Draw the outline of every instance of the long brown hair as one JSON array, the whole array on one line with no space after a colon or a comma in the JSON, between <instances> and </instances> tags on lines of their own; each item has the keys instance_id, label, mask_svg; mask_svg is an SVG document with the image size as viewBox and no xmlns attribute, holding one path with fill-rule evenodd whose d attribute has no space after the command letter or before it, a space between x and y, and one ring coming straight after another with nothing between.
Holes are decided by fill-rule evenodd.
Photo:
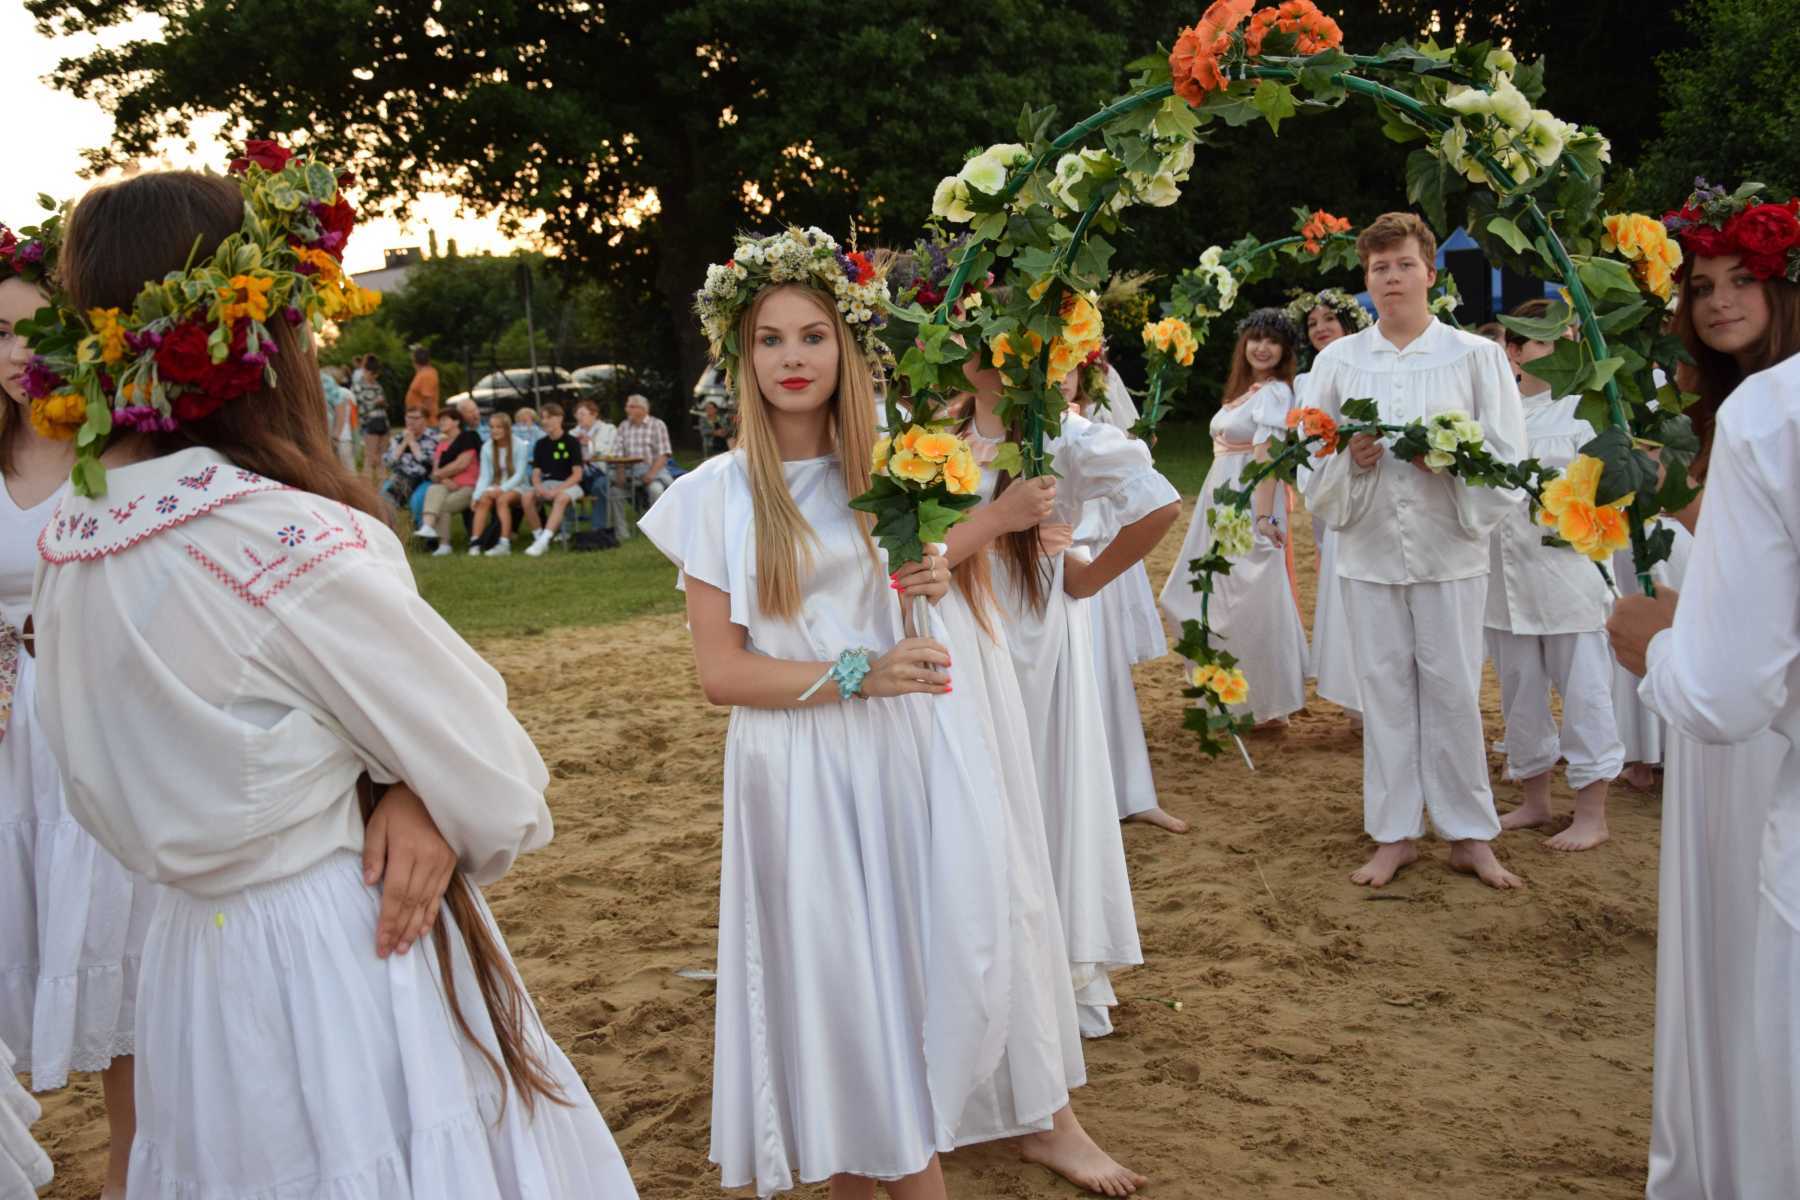
<instances>
[{"instance_id":1,"label":"long brown hair","mask_svg":"<svg viewBox=\"0 0 1800 1200\"><path fill-rule=\"evenodd\" d=\"M751 492L756 549L757 605L765 614L789 619L801 612L801 559L810 569L815 534L789 491L771 421L750 360L755 342L756 322L764 302L780 288L765 288L739 319L739 344L742 349L735 380L740 421L738 448L744 451ZM872 368L833 300L813 287L783 283L802 292L832 321L839 353L837 388L830 403L831 428L847 494L853 498L869 490L875 435L875 405ZM857 514L872 563L880 561L870 532L873 519L867 514Z\"/></svg>"},{"instance_id":2,"label":"long brown hair","mask_svg":"<svg viewBox=\"0 0 1800 1200\"><path fill-rule=\"evenodd\" d=\"M1686 411L1701 447L1690 472L1696 480L1704 480L1708 463L1718 408L1747 375L1735 356L1708 347L1701 338L1694 319L1695 301L1691 292L1693 271L1683 270L1673 329L1694 361L1692 380L1699 399ZM1762 281L1763 293L1770 312L1769 325L1760 342L1750 350L1751 373L1776 365L1800 350L1800 286L1781 279Z\"/></svg>"},{"instance_id":3,"label":"long brown hair","mask_svg":"<svg viewBox=\"0 0 1800 1200\"><path fill-rule=\"evenodd\" d=\"M61 264L64 286L77 310L104 307L131 308L142 286L209 254L243 223L244 203L239 187L228 179L186 171L147 173L89 191L69 218ZM278 383L262 392L226 404L209 417L155 437L154 446L162 455L197 446L215 449L241 467L377 516L381 512L373 490L338 463L329 443L322 389L311 341L280 319L273 323ZM509 1077L530 1111L538 1097L567 1103L537 1048L530 1043L526 996L479 906L476 891L459 870L444 899L464 943L499 1045L498 1058L477 1039L459 1003L449 938L433 936L444 992L456 1026L503 1081Z\"/></svg>"},{"instance_id":4,"label":"long brown hair","mask_svg":"<svg viewBox=\"0 0 1800 1200\"><path fill-rule=\"evenodd\" d=\"M1046 607L1053 568L1042 552L1041 527L1036 525L1026 529L1006 532L995 539L994 550L1021 590L1026 604L1035 612L1042 613ZM953 568L953 577L969 602L981 627L991 634L986 615L993 602L991 564L985 547ZM1023 443L1023 416L1015 415L1004 433L1004 440ZM1000 471L998 475L992 503L1017 481L1010 472ZM974 428L976 405L971 397L968 414L958 426L958 433L966 435Z\"/></svg>"},{"instance_id":5,"label":"long brown hair","mask_svg":"<svg viewBox=\"0 0 1800 1200\"><path fill-rule=\"evenodd\" d=\"M1297 370L1297 352L1294 344L1261 328L1251 328L1238 335L1232 356L1232 363L1223 394L1223 400L1228 402L1244 395L1256 380L1256 371L1247 358L1247 347L1250 340L1257 339L1278 342L1282 347L1282 354L1272 373L1272 378L1291 386Z\"/></svg>"},{"instance_id":6,"label":"long brown hair","mask_svg":"<svg viewBox=\"0 0 1800 1200\"><path fill-rule=\"evenodd\" d=\"M512 435L513 425L510 415L497 411L489 419L491 423L496 420L503 422L504 436L494 435L491 441L493 466L496 484L503 482L511 477L515 468L513 453L514 448Z\"/></svg>"}]
</instances>

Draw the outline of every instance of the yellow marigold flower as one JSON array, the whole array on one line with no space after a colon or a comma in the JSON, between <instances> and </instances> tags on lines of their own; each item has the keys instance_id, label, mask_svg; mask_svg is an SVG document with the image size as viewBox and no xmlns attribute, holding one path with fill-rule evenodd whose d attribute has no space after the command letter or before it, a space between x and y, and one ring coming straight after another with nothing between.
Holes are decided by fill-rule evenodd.
<instances>
[{"instance_id":1,"label":"yellow marigold flower","mask_svg":"<svg viewBox=\"0 0 1800 1200\"><path fill-rule=\"evenodd\" d=\"M1084 361L1088 353L1087 349L1074 345L1062 338L1057 338L1052 343L1047 370L1047 381L1052 385L1057 384Z\"/></svg>"},{"instance_id":2,"label":"yellow marigold flower","mask_svg":"<svg viewBox=\"0 0 1800 1200\"><path fill-rule=\"evenodd\" d=\"M297 256L302 263L310 265L315 268L316 273L315 278L322 283L334 283L342 277L341 267L337 260L328 253L314 248L302 248L297 251Z\"/></svg>"},{"instance_id":3,"label":"yellow marigold flower","mask_svg":"<svg viewBox=\"0 0 1800 1200\"><path fill-rule=\"evenodd\" d=\"M940 469L938 465L908 449L893 454L888 463L888 474L892 477L903 479L923 485L928 485L936 481L939 476Z\"/></svg>"},{"instance_id":4,"label":"yellow marigold flower","mask_svg":"<svg viewBox=\"0 0 1800 1200\"><path fill-rule=\"evenodd\" d=\"M966 447L959 443L959 447L943 466L943 475L947 490L953 495L972 495L979 491L981 475L981 470Z\"/></svg>"},{"instance_id":5,"label":"yellow marigold flower","mask_svg":"<svg viewBox=\"0 0 1800 1200\"><path fill-rule=\"evenodd\" d=\"M270 308L270 291L274 282L273 278L250 275L236 275L231 278L229 287L217 289L220 302L219 316L222 322L233 323L244 316L259 322L267 320Z\"/></svg>"},{"instance_id":6,"label":"yellow marigold flower","mask_svg":"<svg viewBox=\"0 0 1800 1200\"><path fill-rule=\"evenodd\" d=\"M954 435L938 431L928 431L915 441L912 448L915 453L935 463L945 463L961 444Z\"/></svg>"},{"instance_id":7,"label":"yellow marigold flower","mask_svg":"<svg viewBox=\"0 0 1800 1200\"><path fill-rule=\"evenodd\" d=\"M1629 527L1624 513L1634 500L1630 494L1604 507L1596 503L1597 488L1605 466L1599 459L1579 454L1561 476L1546 485L1543 492L1539 523L1553 530L1579 552L1595 561L1602 561L1629 544Z\"/></svg>"},{"instance_id":8,"label":"yellow marigold flower","mask_svg":"<svg viewBox=\"0 0 1800 1200\"><path fill-rule=\"evenodd\" d=\"M872 452L871 470L873 474L885 474L892 450L893 440L892 436L883 436L876 442Z\"/></svg>"},{"instance_id":9,"label":"yellow marigold flower","mask_svg":"<svg viewBox=\"0 0 1800 1200\"><path fill-rule=\"evenodd\" d=\"M1028 289L1028 295L1031 300L1036 301L1041 299L1054 281L1054 276L1047 276L1032 284Z\"/></svg>"},{"instance_id":10,"label":"yellow marigold flower","mask_svg":"<svg viewBox=\"0 0 1800 1200\"><path fill-rule=\"evenodd\" d=\"M109 365L115 365L124 359L126 348L125 331L120 321L121 309L113 308L91 308L87 315L95 330L96 348L99 361Z\"/></svg>"},{"instance_id":11,"label":"yellow marigold flower","mask_svg":"<svg viewBox=\"0 0 1800 1200\"><path fill-rule=\"evenodd\" d=\"M1198 664L1192 668L1190 675L1191 686L1198 688L1206 688L1210 686L1212 681L1216 675L1221 673L1219 668L1213 665L1205 664Z\"/></svg>"},{"instance_id":12,"label":"yellow marigold flower","mask_svg":"<svg viewBox=\"0 0 1800 1200\"><path fill-rule=\"evenodd\" d=\"M913 450L920 438L924 436L926 431L922 426L913 425L904 430L894 441L894 448L898 450Z\"/></svg>"},{"instance_id":13,"label":"yellow marigold flower","mask_svg":"<svg viewBox=\"0 0 1800 1200\"><path fill-rule=\"evenodd\" d=\"M1063 320L1062 337L1076 343L1097 343L1103 335L1103 320L1097 305L1088 297L1079 293L1071 293L1064 299L1060 314Z\"/></svg>"},{"instance_id":14,"label":"yellow marigold flower","mask_svg":"<svg viewBox=\"0 0 1800 1200\"><path fill-rule=\"evenodd\" d=\"M59 440L73 440L86 418L86 403L78 393L65 392L35 399L31 402L29 418L34 429L43 437Z\"/></svg>"}]
</instances>

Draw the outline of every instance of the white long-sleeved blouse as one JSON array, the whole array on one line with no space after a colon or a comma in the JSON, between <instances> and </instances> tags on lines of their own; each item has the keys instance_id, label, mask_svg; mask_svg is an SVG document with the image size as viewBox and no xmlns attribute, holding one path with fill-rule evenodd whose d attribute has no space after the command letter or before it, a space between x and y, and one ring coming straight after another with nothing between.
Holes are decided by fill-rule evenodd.
<instances>
[{"instance_id":1,"label":"white long-sleeved blouse","mask_svg":"<svg viewBox=\"0 0 1800 1200\"><path fill-rule=\"evenodd\" d=\"M194 449L109 471L106 497L66 497L42 536L34 602L40 672L39 709L65 781L70 810L107 850L135 872L195 894L219 895L295 874L342 850L360 851L364 836L355 783L365 770L378 784L403 780L417 791L475 883L497 880L518 855L548 843L553 825L543 795L548 773L530 738L508 711L504 682L418 594L401 545L382 521L238 468L216 451Z\"/></svg>"},{"instance_id":2,"label":"white long-sleeved blouse","mask_svg":"<svg viewBox=\"0 0 1800 1200\"><path fill-rule=\"evenodd\" d=\"M1467 487L1449 476L1428 474L1388 453L1367 471L1355 466L1346 447L1309 473L1306 482L1307 507L1340 532L1337 563L1339 578L1386 584L1453 581L1485 575L1489 569L1488 535L1523 498L1516 492ZM1524 420L1517 388L1505 353L1492 342L1435 320L1402 350L1386 340L1377 324L1331 343L1319 354L1306 381L1305 403L1322 409L1341 422L1343 401L1374 398L1383 423L1404 424L1446 411L1462 410L1482 425L1488 450L1498 459L1517 462L1525 456Z\"/></svg>"},{"instance_id":3,"label":"white long-sleeved blouse","mask_svg":"<svg viewBox=\"0 0 1800 1200\"><path fill-rule=\"evenodd\" d=\"M1594 564L1570 548L1543 545L1549 531L1535 520L1528 503L1515 506L1493 531L1490 540L1491 565L1485 613L1485 626L1522 635L1549 635L1591 632L1602 629L1610 607L1610 593ZM1590 423L1576 415L1581 396L1556 398L1548 391L1523 400L1527 443L1526 456L1559 469L1564 469L1596 434Z\"/></svg>"},{"instance_id":4,"label":"white long-sleeved blouse","mask_svg":"<svg viewBox=\"0 0 1800 1200\"><path fill-rule=\"evenodd\" d=\"M1639 698L1685 734L1709 743L1738 744L1771 727L1790 742L1763 839L1761 886L1789 925L1800 930L1800 754L1794 747L1800 744L1800 355L1744 381L1719 410L1702 510L1672 628L1658 633L1650 643Z\"/></svg>"}]
</instances>

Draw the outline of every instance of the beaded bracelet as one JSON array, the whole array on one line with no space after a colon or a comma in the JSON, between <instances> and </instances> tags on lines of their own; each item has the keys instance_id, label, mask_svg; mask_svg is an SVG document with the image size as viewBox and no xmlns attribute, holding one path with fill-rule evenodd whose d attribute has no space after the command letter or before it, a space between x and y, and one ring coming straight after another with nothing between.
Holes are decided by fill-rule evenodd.
<instances>
[{"instance_id":1,"label":"beaded bracelet","mask_svg":"<svg viewBox=\"0 0 1800 1200\"><path fill-rule=\"evenodd\" d=\"M863 648L845 649L830 669L799 697L800 702L808 701L826 682L836 679L840 699L848 700L859 693L863 682L870 670L870 651Z\"/></svg>"}]
</instances>

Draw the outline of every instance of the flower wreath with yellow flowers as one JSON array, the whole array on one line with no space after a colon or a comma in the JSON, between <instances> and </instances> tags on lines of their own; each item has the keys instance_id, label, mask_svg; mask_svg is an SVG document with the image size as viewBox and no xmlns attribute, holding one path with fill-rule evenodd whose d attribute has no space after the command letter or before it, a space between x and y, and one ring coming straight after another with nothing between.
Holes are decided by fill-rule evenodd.
<instances>
[{"instance_id":1,"label":"flower wreath with yellow flowers","mask_svg":"<svg viewBox=\"0 0 1800 1200\"><path fill-rule=\"evenodd\" d=\"M318 330L327 322L366 315L378 307L380 295L357 286L342 270L342 256L357 216L342 190L350 181L324 164L296 156L274 142L253 140L229 168L244 195L244 224L209 256L144 286L129 311L98 307L79 313L60 298L24 327L35 353L23 381L34 427L45 436L76 441L73 489L83 496L103 495L106 477L98 458L114 429L167 432L210 416L225 404L269 388L276 381L274 320Z\"/></svg>"},{"instance_id":2,"label":"flower wreath with yellow flowers","mask_svg":"<svg viewBox=\"0 0 1800 1200\"><path fill-rule=\"evenodd\" d=\"M868 254L853 249L842 250L836 240L817 227L791 228L771 236L739 235L732 259L709 267L702 287L695 294L694 307L714 358L732 377L743 349L738 343L738 324L743 314L763 289L791 283L812 287L832 297L840 314L855 334L862 351L873 363L884 354L878 332L884 324L889 295L884 277Z\"/></svg>"}]
</instances>

